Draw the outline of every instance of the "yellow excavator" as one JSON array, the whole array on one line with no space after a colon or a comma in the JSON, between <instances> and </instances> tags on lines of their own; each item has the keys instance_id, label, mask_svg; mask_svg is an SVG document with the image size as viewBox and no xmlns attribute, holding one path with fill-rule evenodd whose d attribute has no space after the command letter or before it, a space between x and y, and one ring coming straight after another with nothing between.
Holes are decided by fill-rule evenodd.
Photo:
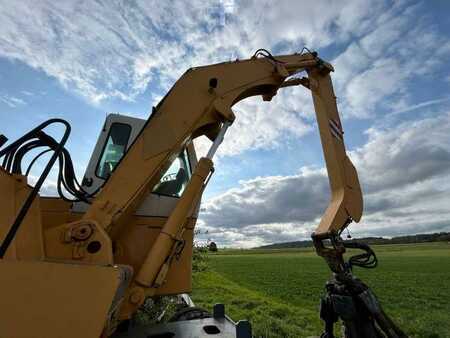
<instances>
[{"instance_id":1,"label":"yellow excavator","mask_svg":"<svg viewBox=\"0 0 450 338\"><path fill-rule=\"evenodd\" d=\"M334 337L333 330L337 321L342 321L346 337L405 337L401 330L386 316L370 289L352 274L352 266L374 267L377 261L374 252L363 244L347 243L341 239L341 232L353 221L358 222L362 215L363 201L357 173L345 150L343 132L330 75L334 68L309 50L289 55L275 56L261 48L249 59L192 68L185 72L153 110L147 121L114 114L108 115L81 183L77 181L70 155L65 146L70 133L70 125L63 119L48 120L7 146L7 138L2 135L0 141L0 332L0 338L113 337L251 337L251 325L246 321L233 322L225 313L223 304L215 304L212 315L201 311L190 300L194 230L202 194L214 170L212 159L226 132L236 118L231 108L240 101L252 96L260 96L268 102L284 87L301 86L311 91L331 189L331 200L312 238L318 254L324 257L333 273L321 303L320 315L325 323L324 337ZM130 320L146 300L169 295L179 295L185 304L170 322L140 327L130 325ZM40 196L39 192L53 167L56 167L58 198ZM27 185L30 169L45 153L49 159L34 186ZM213 142L206 156L197 160L193 140L204 135ZM44 130L59 124L66 130L58 141ZM365 251L345 261L343 256L346 247ZM38 155L23 169L25 155L40 150Z\"/></svg>"}]
</instances>

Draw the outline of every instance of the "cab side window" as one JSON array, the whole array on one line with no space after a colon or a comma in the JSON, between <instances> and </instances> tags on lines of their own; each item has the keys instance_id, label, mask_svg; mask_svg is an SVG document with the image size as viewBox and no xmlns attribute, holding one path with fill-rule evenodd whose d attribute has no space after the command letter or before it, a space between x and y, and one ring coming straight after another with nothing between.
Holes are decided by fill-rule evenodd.
<instances>
[{"instance_id":1,"label":"cab side window","mask_svg":"<svg viewBox=\"0 0 450 338\"><path fill-rule=\"evenodd\" d=\"M159 183L155 187L153 191L154 193L173 197L180 197L186 186L191 176L191 169L189 161L188 156L187 150L185 148L175 159L167 170L162 177Z\"/></svg>"},{"instance_id":2,"label":"cab side window","mask_svg":"<svg viewBox=\"0 0 450 338\"><path fill-rule=\"evenodd\" d=\"M131 132L131 126L127 124L119 123L113 123L110 128L108 137L105 145L103 149L101 157L96 169L96 175L100 178L107 179L119 162L125 153Z\"/></svg>"}]
</instances>

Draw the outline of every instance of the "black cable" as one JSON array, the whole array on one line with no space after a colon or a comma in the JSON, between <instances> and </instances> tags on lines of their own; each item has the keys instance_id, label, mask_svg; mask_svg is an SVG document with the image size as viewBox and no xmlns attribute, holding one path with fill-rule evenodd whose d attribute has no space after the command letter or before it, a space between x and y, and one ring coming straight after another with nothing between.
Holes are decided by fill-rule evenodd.
<instances>
[{"instance_id":1,"label":"black cable","mask_svg":"<svg viewBox=\"0 0 450 338\"><path fill-rule=\"evenodd\" d=\"M34 187L31 191L20 210L14 222L5 237L0 247L0 259L3 258L15 236L21 224L33 202L49 173L54 164L63 150L66 142L70 134L71 129L70 125L67 121L60 119L52 119L43 123L12 144L1 151L0 152L0 156L7 154L12 149L16 149L15 147L28 137L35 135L37 131L41 130L51 124L60 123L64 125L66 129L62 138L52 156L43 171Z\"/></svg>"},{"instance_id":2,"label":"black cable","mask_svg":"<svg viewBox=\"0 0 450 338\"><path fill-rule=\"evenodd\" d=\"M365 253L355 255L349 258L348 263L350 270L354 266L358 266L364 268L375 268L378 264L378 260L375 253L368 244L364 243L350 242L344 242L344 247L352 249L359 249L365 251Z\"/></svg>"},{"instance_id":3,"label":"black cable","mask_svg":"<svg viewBox=\"0 0 450 338\"><path fill-rule=\"evenodd\" d=\"M281 61L276 59L267 49L261 48L254 53L253 57L257 57L261 55L266 58L268 58L274 61L275 62L281 62Z\"/></svg>"},{"instance_id":4,"label":"black cable","mask_svg":"<svg viewBox=\"0 0 450 338\"><path fill-rule=\"evenodd\" d=\"M312 50L308 49L305 45L300 52L299 54L302 55L304 51L306 51L311 54L312 54L314 53L310 51Z\"/></svg>"},{"instance_id":5,"label":"black cable","mask_svg":"<svg viewBox=\"0 0 450 338\"><path fill-rule=\"evenodd\" d=\"M35 149L43 147L49 148L40 153L32 160L27 169L25 175L28 176L32 167L39 158L44 154L50 151L56 151L60 143L42 130L42 129L49 125L41 125L34 129L0 152L0 157L4 156L3 166L6 171L13 174L22 174L22 163L24 158L27 153ZM58 193L63 200L71 202L82 201L90 203L89 198L93 197L100 189L100 187L92 193L89 193L84 190L76 178L72 160L69 152L64 147L58 156L59 164L57 186ZM75 198L68 198L63 191L65 191Z\"/></svg>"},{"instance_id":6,"label":"black cable","mask_svg":"<svg viewBox=\"0 0 450 338\"><path fill-rule=\"evenodd\" d=\"M30 151L36 148L42 147L47 145L45 143L38 139L38 140L31 141L22 146L15 152L11 167L11 172L17 174L21 174L22 172L22 162L25 155Z\"/></svg>"},{"instance_id":7,"label":"black cable","mask_svg":"<svg viewBox=\"0 0 450 338\"><path fill-rule=\"evenodd\" d=\"M27 168L26 173L25 171L25 176L28 176L30 172L32 167L34 164L40 157L49 152L53 150L51 149L47 149L41 152L36 156L34 158L30 163Z\"/></svg>"}]
</instances>

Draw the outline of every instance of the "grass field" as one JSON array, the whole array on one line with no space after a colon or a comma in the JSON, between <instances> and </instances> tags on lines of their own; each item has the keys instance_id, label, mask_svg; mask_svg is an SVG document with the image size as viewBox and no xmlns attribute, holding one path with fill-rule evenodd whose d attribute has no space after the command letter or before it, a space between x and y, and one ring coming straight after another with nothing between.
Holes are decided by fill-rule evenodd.
<instances>
[{"instance_id":1,"label":"grass field","mask_svg":"<svg viewBox=\"0 0 450 338\"><path fill-rule=\"evenodd\" d=\"M210 256L208 271L196 273L194 277L194 292L191 296L197 305L208 307L215 303L226 303L227 313L234 319L246 319L251 320L255 336L260 337L305 337L321 334L322 324L318 317L318 304L323 291L324 284L331 274L322 259L316 256L312 249L291 250L225 251ZM450 245L446 243L433 243L429 244L373 246L379 259L379 266L375 269L367 270L356 267L354 273L372 287L386 310L409 336L422 338L443 337L450 337Z\"/></svg>"}]
</instances>

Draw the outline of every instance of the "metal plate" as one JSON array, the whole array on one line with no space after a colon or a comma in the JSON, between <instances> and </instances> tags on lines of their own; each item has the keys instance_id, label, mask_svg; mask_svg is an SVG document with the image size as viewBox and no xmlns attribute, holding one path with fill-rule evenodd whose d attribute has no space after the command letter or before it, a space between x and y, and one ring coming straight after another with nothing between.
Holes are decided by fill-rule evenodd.
<instances>
[{"instance_id":1,"label":"metal plate","mask_svg":"<svg viewBox=\"0 0 450 338\"><path fill-rule=\"evenodd\" d=\"M204 319L200 319L161 324L147 327L140 327L132 329L125 333L117 333L111 337L113 338L214 338L244 338L244 335L237 335L237 326L230 320L226 318L219 319L209 318ZM249 338L252 336L245 336Z\"/></svg>"},{"instance_id":2,"label":"metal plate","mask_svg":"<svg viewBox=\"0 0 450 338\"><path fill-rule=\"evenodd\" d=\"M92 338L100 337L111 306L116 297L118 290L122 289L124 282L129 282L123 267L100 266L84 264L70 264L36 261L16 261L0 260L0 297L1 301L0 312L0 338L77 338L81 337Z\"/></svg>"},{"instance_id":3,"label":"metal plate","mask_svg":"<svg viewBox=\"0 0 450 338\"><path fill-rule=\"evenodd\" d=\"M252 332L250 322L244 320L236 323L225 315L225 308L223 304L215 304L213 310L213 318L207 318L172 322L148 326L144 326L132 328L127 332L114 334L111 338L214 338L252 338Z\"/></svg>"}]
</instances>

